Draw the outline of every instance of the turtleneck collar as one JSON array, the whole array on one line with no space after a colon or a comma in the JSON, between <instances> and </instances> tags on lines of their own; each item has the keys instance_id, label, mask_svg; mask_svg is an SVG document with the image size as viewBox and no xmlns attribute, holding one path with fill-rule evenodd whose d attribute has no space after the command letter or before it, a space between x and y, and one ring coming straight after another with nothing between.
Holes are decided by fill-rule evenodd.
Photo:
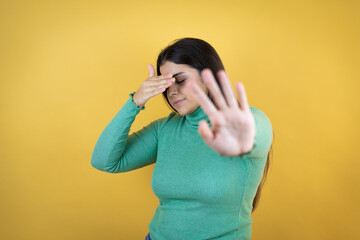
<instances>
[{"instance_id":1,"label":"turtleneck collar","mask_svg":"<svg viewBox=\"0 0 360 240\"><path fill-rule=\"evenodd\" d=\"M185 115L186 120L190 125L194 126L198 126L200 120L204 119L205 120L209 123L210 123L210 121L205 113L200 106L195 111L189 114Z\"/></svg>"}]
</instances>

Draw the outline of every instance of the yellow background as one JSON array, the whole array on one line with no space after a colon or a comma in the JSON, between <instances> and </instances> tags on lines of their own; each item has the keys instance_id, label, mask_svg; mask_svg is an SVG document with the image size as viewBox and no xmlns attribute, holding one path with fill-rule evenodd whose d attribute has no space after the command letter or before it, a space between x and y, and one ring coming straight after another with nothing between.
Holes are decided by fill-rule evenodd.
<instances>
[{"instance_id":1,"label":"yellow background","mask_svg":"<svg viewBox=\"0 0 360 240\"><path fill-rule=\"evenodd\" d=\"M109 174L97 170L90 165L93 148L102 131L129 97L129 93L137 90L148 74L147 63L155 64L158 52L177 37L200 37L213 45L222 59L232 83L243 81L247 93L249 104L264 111L272 122L275 134L273 146L274 157L258 208L252 216L254 220L252 239L359 239L360 187L359 173L360 113L359 98L360 34L360 1L183 1L9 1L0 2L0 115L0 165L0 239L144 239L148 231L148 225L159 203L150 186L153 165L123 174ZM153 121L170 113L161 96L157 96L149 101L132 126L132 132Z\"/></svg>"}]
</instances>

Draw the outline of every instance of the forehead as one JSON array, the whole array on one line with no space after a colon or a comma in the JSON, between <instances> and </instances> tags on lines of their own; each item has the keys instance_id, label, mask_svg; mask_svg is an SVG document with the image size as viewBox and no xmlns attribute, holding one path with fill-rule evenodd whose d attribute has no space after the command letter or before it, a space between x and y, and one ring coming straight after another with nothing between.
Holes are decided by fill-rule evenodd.
<instances>
[{"instance_id":1,"label":"forehead","mask_svg":"<svg viewBox=\"0 0 360 240\"><path fill-rule=\"evenodd\" d=\"M166 61L163 65L160 66L160 69L161 75L171 74L169 73L174 74L179 72L192 73L197 73L197 71L196 69L189 66L185 64L177 64L170 61Z\"/></svg>"}]
</instances>

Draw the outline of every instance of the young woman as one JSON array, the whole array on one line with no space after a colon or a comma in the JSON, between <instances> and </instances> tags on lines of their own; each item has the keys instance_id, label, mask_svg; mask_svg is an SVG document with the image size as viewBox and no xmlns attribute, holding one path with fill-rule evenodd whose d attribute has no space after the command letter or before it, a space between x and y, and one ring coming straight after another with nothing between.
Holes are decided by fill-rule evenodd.
<instances>
[{"instance_id":1,"label":"young woman","mask_svg":"<svg viewBox=\"0 0 360 240\"><path fill-rule=\"evenodd\" d=\"M160 240L181 240L229 239L233 240L250 239L252 232L251 226L253 221L251 215L257 204L261 188L265 180L268 168L273 135L271 122L265 114L257 108L249 107L244 87L240 82L236 83L237 99L219 56L211 45L202 40L194 38L184 38L176 41L160 52L157 61L157 77L153 66L149 65L149 75L137 91L130 94L126 102L102 132L95 146L91 161L92 166L102 171L117 173L131 171L155 163L151 183L152 188L160 203L149 225L149 233L145 239ZM169 115L152 122L138 131L129 135L130 128L138 113L145 108L146 101L161 93L173 111Z\"/></svg>"}]
</instances>

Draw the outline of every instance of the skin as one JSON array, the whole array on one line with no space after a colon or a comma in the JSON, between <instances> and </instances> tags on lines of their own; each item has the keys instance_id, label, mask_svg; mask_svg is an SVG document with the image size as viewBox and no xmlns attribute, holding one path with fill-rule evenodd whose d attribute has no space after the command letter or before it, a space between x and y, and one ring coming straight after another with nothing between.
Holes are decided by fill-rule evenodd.
<instances>
[{"instance_id":1,"label":"skin","mask_svg":"<svg viewBox=\"0 0 360 240\"><path fill-rule=\"evenodd\" d=\"M172 77L172 74L156 76L154 66L150 64L148 65L149 73L148 78L144 81L136 92L133 96L133 100L135 104L139 107L143 107L148 100L153 97L160 94L165 91L165 89L172 85L175 81L175 78Z\"/></svg>"},{"instance_id":2,"label":"skin","mask_svg":"<svg viewBox=\"0 0 360 240\"><path fill-rule=\"evenodd\" d=\"M152 97L162 93L168 87L167 96L172 106L183 116L193 112L200 106L210 120L211 128L204 119L199 122L198 132L206 144L222 156L238 156L249 152L254 148L256 130L255 125L255 121L248 104L245 88L241 82L236 82L237 99L231 85L229 78L224 70L219 71L217 75L224 93L223 95L210 69L204 69L200 76L197 70L185 65L177 64L167 61L160 67L161 76L155 76L155 71L153 66L149 64L149 76L143 83L133 96L133 100L136 105L142 106ZM185 99L180 105L175 106L173 102L181 99ZM211 102L208 96L208 91L213 98L215 103ZM184 83L175 83L183 80L186 79ZM172 76L180 72L184 72L174 77Z\"/></svg>"},{"instance_id":3,"label":"skin","mask_svg":"<svg viewBox=\"0 0 360 240\"><path fill-rule=\"evenodd\" d=\"M208 117L211 123L211 129L205 119L199 122L198 132L206 144L221 155L226 156L238 156L249 152L254 148L256 130L255 125L255 121L248 104L245 88L241 82L236 82L236 88L239 101L236 97L231 85L229 78L224 70L220 70L217 75L223 90L225 94L222 94L218 85L210 69L205 69L200 73L215 102L215 106L211 101L205 92L196 83L188 82L184 90L188 94L192 94Z\"/></svg>"},{"instance_id":4,"label":"skin","mask_svg":"<svg viewBox=\"0 0 360 240\"><path fill-rule=\"evenodd\" d=\"M166 94L169 101L173 108L176 109L180 116L184 116L193 112L200 106L196 98L194 98L193 94L185 92L185 87L186 83L191 82L196 85L204 92L209 92L206 86L202 80L198 70L188 66L184 64L176 64L170 61L166 61L160 68L161 75L170 75L175 76L176 81L172 85L168 87ZM184 99L184 101L179 105L175 105L173 101ZM180 72L182 74L175 75Z\"/></svg>"}]
</instances>

